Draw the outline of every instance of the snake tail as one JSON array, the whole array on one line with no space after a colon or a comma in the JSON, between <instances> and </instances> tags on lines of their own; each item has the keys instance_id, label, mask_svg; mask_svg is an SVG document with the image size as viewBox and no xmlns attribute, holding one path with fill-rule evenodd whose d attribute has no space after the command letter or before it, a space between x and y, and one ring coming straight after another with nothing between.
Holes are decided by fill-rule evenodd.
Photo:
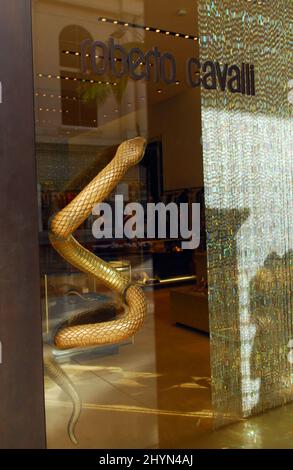
<instances>
[{"instance_id":1,"label":"snake tail","mask_svg":"<svg viewBox=\"0 0 293 470\"><path fill-rule=\"evenodd\" d=\"M77 440L75 434L75 428L79 418L81 411L81 400L73 384L68 376L65 372L56 361L49 346L45 345L44 352L44 367L46 375L60 387L67 395L71 399L73 407L72 408L72 412L68 424L67 430L71 441L75 444L77 444Z\"/></svg>"}]
</instances>

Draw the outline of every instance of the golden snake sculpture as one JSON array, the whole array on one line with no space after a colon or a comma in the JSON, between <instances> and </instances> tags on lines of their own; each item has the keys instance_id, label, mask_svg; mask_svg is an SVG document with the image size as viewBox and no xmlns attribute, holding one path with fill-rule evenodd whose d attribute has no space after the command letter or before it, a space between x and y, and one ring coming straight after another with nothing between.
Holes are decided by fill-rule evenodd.
<instances>
[{"instance_id":1,"label":"golden snake sculpture","mask_svg":"<svg viewBox=\"0 0 293 470\"><path fill-rule=\"evenodd\" d=\"M138 137L124 142L119 146L114 158L67 206L55 215L51 221L49 238L52 245L59 254L72 265L84 273L92 275L105 285L118 293L123 301L124 306L123 313L111 321L99 321L96 315L91 312L86 312L78 315L61 325L57 330L54 336L54 344L57 349L65 349L116 344L132 336L141 327L146 314L146 301L144 293L141 289L115 270L106 262L99 258L79 244L72 234L86 219L91 213L94 206L104 200L112 191L125 174L129 168L138 164L144 155L145 139ZM68 434L72 441L76 444L75 428L81 409L81 401L71 381L54 359L51 348L46 345L44 355L44 364L47 375L57 383L70 397L73 403L73 410L68 426Z\"/></svg>"}]
</instances>

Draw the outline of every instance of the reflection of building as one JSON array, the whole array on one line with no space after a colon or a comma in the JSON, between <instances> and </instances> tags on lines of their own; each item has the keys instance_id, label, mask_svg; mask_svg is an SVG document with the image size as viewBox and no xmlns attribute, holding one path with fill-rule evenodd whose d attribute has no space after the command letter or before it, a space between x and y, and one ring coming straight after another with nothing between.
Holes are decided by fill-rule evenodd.
<instances>
[{"instance_id":1,"label":"reflection of building","mask_svg":"<svg viewBox=\"0 0 293 470\"><path fill-rule=\"evenodd\" d=\"M125 26L103 18L116 18L117 14L113 9L107 13L95 6L97 20L93 21L93 11L89 6L76 2L73 6L58 2L53 6L47 2L37 2L34 12L35 24L35 47L37 149L39 182L42 190L42 226L46 232L48 218L55 212L65 206L99 170L112 157L115 145L125 138L140 133L147 136L150 145L140 169L135 168L129 172L125 180L130 200L143 202L165 200L173 189L180 195L180 188L202 186L202 169L200 139L199 91L189 90L185 80L185 61L196 52L195 41L184 37L172 37L136 27ZM166 52L175 58L177 75L171 84L131 80L127 77L116 78L109 71L103 76L95 75L90 64L87 68L87 73L83 73L82 60L90 54L90 48L83 48L83 42L103 41L107 45L109 37L126 50L139 46L143 50L151 50L156 46L160 54ZM180 253L176 258L177 267L170 269L170 264L165 259L166 268L156 269L155 278L166 275L169 269L170 277L193 276L192 262L182 258L183 269L179 267ZM156 20L150 7L137 1L134 10L126 13L131 16L131 24L155 24ZM122 56L117 49L115 66L118 71ZM90 237L91 219L83 227ZM185 167L179 172L175 171L180 159ZM151 56L149 65L155 66L156 58ZM105 58L96 57L97 63L105 63ZM46 244L46 233L41 237ZM181 114L177 120L177 108ZM167 190L166 197L160 193ZM170 24L170 35L174 26ZM46 260L50 258L46 249ZM186 129L197 130L187 133ZM189 200L195 201L195 194ZM81 57L82 49L86 53ZM180 158L184 151L184 160Z\"/></svg>"}]
</instances>

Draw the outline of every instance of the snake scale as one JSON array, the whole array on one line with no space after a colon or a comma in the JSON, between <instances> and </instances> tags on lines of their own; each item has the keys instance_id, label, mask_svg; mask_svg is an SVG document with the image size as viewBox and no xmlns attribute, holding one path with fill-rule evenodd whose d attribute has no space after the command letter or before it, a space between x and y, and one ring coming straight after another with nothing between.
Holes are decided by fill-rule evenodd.
<instances>
[{"instance_id":1,"label":"snake scale","mask_svg":"<svg viewBox=\"0 0 293 470\"><path fill-rule=\"evenodd\" d=\"M132 336L142 326L146 313L146 300L143 290L112 268L109 264L86 249L73 237L73 233L86 219L91 213L94 206L106 199L129 169L139 163L144 154L145 146L145 139L138 137L121 143L112 161L67 205L51 219L49 237L52 245L55 249L66 261L79 270L94 277L120 295L124 305L124 312L111 321L98 321L98 317L89 319L89 312L77 316L59 326L54 335L54 344L57 349L65 349L116 344ZM44 353L44 364L47 375L59 385L71 398L73 405L73 410L68 425L68 434L72 441L76 444L75 428L81 409L81 401L70 379L54 359L51 348L46 345Z\"/></svg>"}]
</instances>

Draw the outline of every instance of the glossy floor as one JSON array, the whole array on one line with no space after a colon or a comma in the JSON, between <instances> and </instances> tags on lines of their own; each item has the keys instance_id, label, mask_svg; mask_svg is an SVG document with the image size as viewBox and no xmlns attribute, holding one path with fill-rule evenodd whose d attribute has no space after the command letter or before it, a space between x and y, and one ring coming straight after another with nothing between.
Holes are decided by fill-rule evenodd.
<instances>
[{"instance_id":1,"label":"glossy floor","mask_svg":"<svg viewBox=\"0 0 293 470\"><path fill-rule=\"evenodd\" d=\"M228 426L217 431L213 431L210 380L209 351L209 339L207 335L173 325L170 318L169 288L147 293L151 306L145 326L135 337L134 342L122 346L111 354L102 356L98 353L80 354L65 360L63 367L74 383L83 401L83 408L77 428L78 448L252 448L293 447L293 405L273 410L263 415ZM51 381L46 379L46 411L48 448L76 448L68 438L66 429L71 410L71 404L66 395Z\"/></svg>"}]
</instances>

